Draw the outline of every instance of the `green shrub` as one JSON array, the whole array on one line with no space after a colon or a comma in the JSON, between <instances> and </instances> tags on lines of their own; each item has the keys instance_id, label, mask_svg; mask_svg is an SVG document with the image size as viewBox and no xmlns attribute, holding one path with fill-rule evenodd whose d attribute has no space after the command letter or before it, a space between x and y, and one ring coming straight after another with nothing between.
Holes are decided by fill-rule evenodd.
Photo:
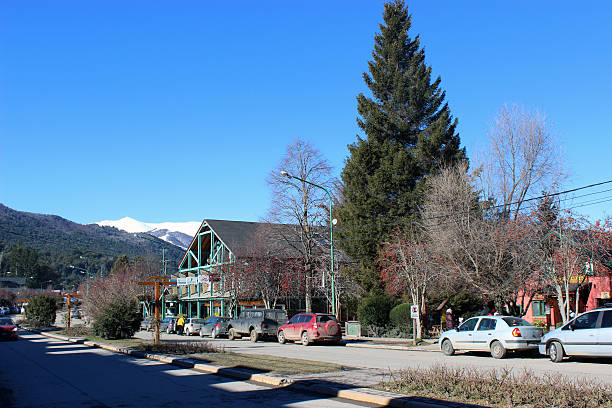
<instances>
[{"instance_id":1,"label":"green shrub","mask_svg":"<svg viewBox=\"0 0 612 408\"><path fill-rule=\"evenodd\" d=\"M410 327L412 326L412 321L410 308L412 304L405 303L396 306L391 310L389 314L390 322L395 326L403 328Z\"/></svg>"},{"instance_id":2,"label":"green shrub","mask_svg":"<svg viewBox=\"0 0 612 408\"><path fill-rule=\"evenodd\" d=\"M26 316L28 324L34 327L50 327L55 323L58 300L55 296L48 294L42 294L38 295L35 295L30 298L26 307Z\"/></svg>"},{"instance_id":3,"label":"green shrub","mask_svg":"<svg viewBox=\"0 0 612 408\"><path fill-rule=\"evenodd\" d=\"M98 316L96 316L93 326L95 334L107 339L118 339L131 338L138 329L139 329L142 317L138 309L138 301L135 299L126 299L124 300L117 300L109 303L102 308Z\"/></svg>"},{"instance_id":4,"label":"green shrub","mask_svg":"<svg viewBox=\"0 0 612 408\"><path fill-rule=\"evenodd\" d=\"M397 304L397 300L393 297L381 295L373 296L363 299L357 310L357 318L361 325L366 327L370 326L383 327L389 323L389 314L392 308Z\"/></svg>"}]
</instances>

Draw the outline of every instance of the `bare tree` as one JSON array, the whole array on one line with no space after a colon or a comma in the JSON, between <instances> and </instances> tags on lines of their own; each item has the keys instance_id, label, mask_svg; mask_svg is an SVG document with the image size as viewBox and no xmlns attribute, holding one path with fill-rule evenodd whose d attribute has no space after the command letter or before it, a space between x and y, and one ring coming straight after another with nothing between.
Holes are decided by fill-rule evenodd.
<instances>
[{"instance_id":1,"label":"bare tree","mask_svg":"<svg viewBox=\"0 0 612 408\"><path fill-rule=\"evenodd\" d=\"M567 211L557 216L549 232L542 236L542 271L547 282L555 291L561 316L564 323L570 319L571 303L571 292L575 290L574 311L578 313L578 308L580 296L580 287L586 283L591 275L611 275L610 265L612 242L612 226L607 221L592 223Z\"/></svg>"},{"instance_id":2,"label":"bare tree","mask_svg":"<svg viewBox=\"0 0 612 408\"><path fill-rule=\"evenodd\" d=\"M502 213L508 217L516 217L522 208L525 200L531 192L553 191L566 178L559 141L554 137L547 119L537 111L531 112L514 105L504 105L494 120L494 124L489 132L489 145L479 169L479 179L483 192L494 199L502 208Z\"/></svg>"},{"instance_id":3,"label":"bare tree","mask_svg":"<svg viewBox=\"0 0 612 408\"><path fill-rule=\"evenodd\" d=\"M474 178L468 174L466 163L456 167L442 170L438 175L430 179L429 188L422 214L422 220L425 238L430 244L433 261L443 269L446 275L458 282L465 283L476 290L486 300L493 300L499 309L508 304L514 305L519 298L530 303L537 288L533 283L533 274L536 257L532 254L537 246L533 243L535 239L533 227L529 221L520 217L510 221L487 200L483 200L476 188Z\"/></svg>"},{"instance_id":4,"label":"bare tree","mask_svg":"<svg viewBox=\"0 0 612 408\"><path fill-rule=\"evenodd\" d=\"M293 226L283 238L286 244L294 249L299 253L304 270L305 305L308 312L312 311L312 296L316 269L317 258L321 252L320 241L320 226L325 225L330 216L326 209L327 198L324 191L308 182L318 185L332 186L331 167L326 159L311 144L304 141L298 140L287 147L286 153L278 165L270 174L267 181L272 191L272 201L268 216L268 221L274 223L289 224ZM280 172L285 172L295 177L289 178L283 176Z\"/></svg>"}]
</instances>

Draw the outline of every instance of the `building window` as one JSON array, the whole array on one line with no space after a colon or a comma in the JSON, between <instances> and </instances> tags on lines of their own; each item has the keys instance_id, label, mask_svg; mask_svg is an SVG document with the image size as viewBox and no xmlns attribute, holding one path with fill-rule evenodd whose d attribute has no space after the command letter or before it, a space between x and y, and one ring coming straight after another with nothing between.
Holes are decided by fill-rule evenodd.
<instances>
[{"instance_id":1,"label":"building window","mask_svg":"<svg viewBox=\"0 0 612 408\"><path fill-rule=\"evenodd\" d=\"M546 305L544 301L538 300L540 301L533 301L532 304L533 316L536 317L545 317L546 315Z\"/></svg>"}]
</instances>

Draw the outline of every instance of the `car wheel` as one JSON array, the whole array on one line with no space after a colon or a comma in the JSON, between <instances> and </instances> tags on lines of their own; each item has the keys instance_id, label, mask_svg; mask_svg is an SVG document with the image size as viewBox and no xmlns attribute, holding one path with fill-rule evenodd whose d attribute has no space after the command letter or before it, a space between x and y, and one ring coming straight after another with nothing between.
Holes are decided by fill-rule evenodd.
<instances>
[{"instance_id":1,"label":"car wheel","mask_svg":"<svg viewBox=\"0 0 612 408\"><path fill-rule=\"evenodd\" d=\"M455 351L451 341L449 339L445 339L442 343L441 347L443 354L449 356L453 355Z\"/></svg>"},{"instance_id":2,"label":"car wheel","mask_svg":"<svg viewBox=\"0 0 612 408\"><path fill-rule=\"evenodd\" d=\"M286 339L283 331L281 331L283 330L279 331L277 337L278 341L280 344L284 344L286 343Z\"/></svg>"},{"instance_id":3,"label":"car wheel","mask_svg":"<svg viewBox=\"0 0 612 408\"><path fill-rule=\"evenodd\" d=\"M302 343L303 346L307 346L311 343L310 342L309 336L307 331L303 332L301 337Z\"/></svg>"},{"instance_id":4,"label":"car wheel","mask_svg":"<svg viewBox=\"0 0 612 408\"><path fill-rule=\"evenodd\" d=\"M204 337L204 333L202 329L200 329L199 334L202 339Z\"/></svg>"},{"instance_id":5,"label":"car wheel","mask_svg":"<svg viewBox=\"0 0 612 408\"><path fill-rule=\"evenodd\" d=\"M562 361L564 356L564 351L562 346L561 343L555 341L550 344L549 351L549 356L551 361L557 363Z\"/></svg>"},{"instance_id":6,"label":"car wheel","mask_svg":"<svg viewBox=\"0 0 612 408\"><path fill-rule=\"evenodd\" d=\"M257 342L259 338L259 335L254 328L250 332L250 341L253 342Z\"/></svg>"},{"instance_id":7,"label":"car wheel","mask_svg":"<svg viewBox=\"0 0 612 408\"><path fill-rule=\"evenodd\" d=\"M228 339L230 340L234 340L236 337L235 330L232 328L230 328L228 334Z\"/></svg>"},{"instance_id":8,"label":"car wheel","mask_svg":"<svg viewBox=\"0 0 612 408\"><path fill-rule=\"evenodd\" d=\"M171 334L171 332L170 328L167 328L166 332L168 333L166 334Z\"/></svg>"},{"instance_id":9,"label":"car wheel","mask_svg":"<svg viewBox=\"0 0 612 408\"><path fill-rule=\"evenodd\" d=\"M501 359L504 358L506 354L506 350L502 344L502 343L498 341L494 341L490 347L491 356L497 359Z\"/></svg>"},{"instance_id":10,"label":"car wheel","mask_svg":"<svg viewBox=\"0 0 612 408\"><path fill-rule=\"evenodd\" d=\"M218 333L217 329L213 329L210 336L212 339L216 339L218 337Z\"/></svg>"}]
</instances>

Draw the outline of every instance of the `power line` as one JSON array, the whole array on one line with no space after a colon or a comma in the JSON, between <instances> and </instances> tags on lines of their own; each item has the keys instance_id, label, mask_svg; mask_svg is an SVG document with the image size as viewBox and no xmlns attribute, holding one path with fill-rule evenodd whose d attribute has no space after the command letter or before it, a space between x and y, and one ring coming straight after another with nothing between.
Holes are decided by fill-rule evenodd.
<instances>
[{"instance_id":1,"label":"power line","mask_svg":"<svg viewBox=\"0 0 612 408\"><path fill-rule=\"evenodd\" d=\"M612 183L612 179L601 182L583 186L554 193L541 195L536 197L532 197L521 201L517 201L507 204L508 207L522 203L538 200L549 197L557 196L602 185ZM359 229L378 228L382 226L393 226L402 225L412 221L408 220L403 220L390 223L370 224L355 226L341 226L335 227L339 230ZM455 212L443 214L431 217L423 218L420 220L431 220L450 217L457 214L462 214L462 211L455 211ZM563 201L596 194L600 194L604 192L612 191L611 189L601 191L582 195L565 199ZM493 209L504 207L506 204L500 204L489 207ZM525 208L534 208L538 204L525 206Z\"/></svg>"}]
</instances>

